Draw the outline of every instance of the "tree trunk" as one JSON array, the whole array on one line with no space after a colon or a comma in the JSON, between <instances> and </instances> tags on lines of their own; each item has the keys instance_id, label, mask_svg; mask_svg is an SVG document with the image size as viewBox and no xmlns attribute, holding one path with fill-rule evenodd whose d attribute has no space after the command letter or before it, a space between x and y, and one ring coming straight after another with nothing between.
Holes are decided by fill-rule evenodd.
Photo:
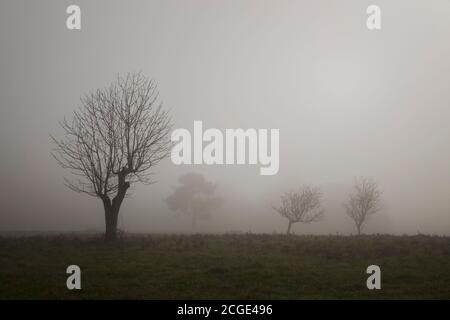
<instances>
[{"instance_id":1,"label":"tree trunk","mask_svg":"<svg viewBox=\"0 0 450 320\"><path fill-rule=\"evenodd\" d=\"M359 225L357 225L357 234L360 235L361 235L361 226Z\"/></svg>"},{"instance_id":2,"label":"tree trunk","mask_svg":"<svg viewBox=\"0 0 450 320\"><path fill-rule=\"evenodd\" d=\"M116 240L117 236L117 231L118 211L114 211L111 207L109 209L105 209L105 240L109 242L112 242Z\"/></svg>"},{"instance_id":3,"label":"tree trunk","mask_svg":"<svg viewBox=\"0 0 450 320\"><path fill-rule=\"evenodd\" d=\"M293 223L294 222L290 221L289 222L287 230L287 235L289 235L291 231L291 227Z\"/></svg>"},{"instance_id":4,"label":"tree trunk","mask_svg":"<svg viewBox=\"0 0 450 320\"><path fill-rule=\"evenodd\" d=\"M118 190L116 195L111 202L108 196L104 196L102 199L104 207L105 213L105 240L113 242L117 239L117 227L118 217L121 205L126 194L126 192L130 185L128 181L124 181L127 174L125 167L118 175Z\"/></svg>"}]
</instances>

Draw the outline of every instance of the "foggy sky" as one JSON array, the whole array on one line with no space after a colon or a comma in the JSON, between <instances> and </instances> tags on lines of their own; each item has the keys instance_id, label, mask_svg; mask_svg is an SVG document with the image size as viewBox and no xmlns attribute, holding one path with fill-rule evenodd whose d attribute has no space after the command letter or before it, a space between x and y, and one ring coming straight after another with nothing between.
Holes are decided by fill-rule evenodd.
<instances>
[{"instance_id":1,"label":"foggy sky","mask_svg":"<svg viewBox=\"0 0 450 320\"><path fill-rule=\"evenodd\" d=\"M176 128L193 129L193 120L202 120L205 128L280 128L280 170L276 176L259 176L259 166L174 166L168 158L156 168L158 183L153 185L135 185L132 198L124 200L118 225L129 232L190 232L189 218L178 217L169 211L164 201L177 184L177 178L187 172L198 172L217 185L225 203L210 221L203 222L198 231L211 232L241 231L262 232L284 232L287 223L272 210L282 192L309 183L323 189L325 220L316 224L292 227L295 233L351 233L354 229L342 206L355 176L373 177L382 191L383 209L368 225L366 232L450 234L450 4L449 0L347 1L226 0L92 1L43 1L2 0L0 6L0 189L0 231L34 230L39 231L104 231L103 204L97 199L75 193L63 186L63 177L70 177L51 157L50 134L62 136L58 123L80 105L78 98L91 90L105 87L120 73L139 71L157 81L164 106L170 109ZM80 4L82 15L82 31L68 31L65 26L67 5ZM382 31L369 31L366 27L366 7L371 4L380 5L382 13Z\"/></svg>"}]
</instances>

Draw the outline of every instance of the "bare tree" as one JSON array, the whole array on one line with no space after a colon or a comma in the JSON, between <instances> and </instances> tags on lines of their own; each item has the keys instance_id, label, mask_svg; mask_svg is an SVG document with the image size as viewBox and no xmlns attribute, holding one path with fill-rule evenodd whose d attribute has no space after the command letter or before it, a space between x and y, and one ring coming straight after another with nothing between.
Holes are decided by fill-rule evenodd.
<instances>
[{"instance_id":1,"label":"bare tree","mask_svg":"<svg viewBox=\"0 0 450 320\"><path fill-rule=\"evenodd\" d=\"M354 188L354 192L350 194L348 201L344 206L345 206L347 214L354 222L357 229L358 236L360 235L367 222L369 217L380 210L380 200L381 194L376 183L368 178L355 179Z\"/></svg>"},{"instance_id":2,"label":"bare tree","mask_svg":"<svg viewBox=\"0 0 450 320\"><path fill-rule=\"evenodd\" d=\"M291 230L292 224L299 222L306 224L319 221L324 217L323 211L321 208L321 193L319 189L308 186L305 186L297 192L288 192L281 196L281 206L272 208L279 213L283 217L288 219L289 223L288 222L287 234L290 234Z\"/></svg>"},{"instance_id":3,"label":"bare tree","mask_svg":"<svg viewBox=\"0 0 450 320\"><path fill-rule=\"evenodd\" d=\"M198 221L210 218L212 211L222 203L222 199L215 194L216 186L206 180L203 175L196 173L188 173L179 177L180 186L175 189L173 193L165 200L170 210L177 212L178 211L190 215L192 219L192 229L195 230Z\"/></svg>"},{"instance_id":4,"label":"bare tree","mask_svg":"<svg viewBox=\"0 0 450 320\"><path fill-rule=\"evenodd\" d=\"M170 140L171 120L167 111L162 110L162 105L158 100L158 92L155 82L138 73L129 73L124 77L119 76L109 87L92 92L81 98L81 107L73 113L71 120L64 119L60 124L64 132L64 139L57 139L51 136L55 148L52 154L61 166L69 170L78 179L70 180L65 179L67 186L74 191L87 194L101 199L104 207L106 231L104 236L108 240L115 240L117 232L117 223L119 211L123 201L129 192L130 185L136 182L153 183L151 169L170 154L171 144Z\"/></svg>"}]
</instances>

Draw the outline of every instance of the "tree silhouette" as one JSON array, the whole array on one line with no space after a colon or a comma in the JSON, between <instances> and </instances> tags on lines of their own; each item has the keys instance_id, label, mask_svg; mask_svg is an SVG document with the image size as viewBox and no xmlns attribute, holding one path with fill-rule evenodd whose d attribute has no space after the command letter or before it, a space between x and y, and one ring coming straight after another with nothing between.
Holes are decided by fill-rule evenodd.
<instances>
[{"instance_id":1,"label":"tree silhouette","mask_svg":"<svg viewBox=\"0 0 450 320\"><path fill-rule=\"evenodd\" d=\"M354 188L354 192L350 194L349 198L346 204L344 204L348 216L354 221L358 235L360 235L367 222L369 217L377 212L381 209L380 204L380 200L381 194L376 183L368 178L361 178L359 179L355 179Z\"/></svg>"},{"instance_id":2,"label":"tree silhouette","mask_svg":"<svg viewBox=\"0 0 450 320\"><path fill-rule=\"evenodd\" d=\"M321 194L319 189L312 188L306 185L297 192L287 192L281 196L281 206L272 208L279 213L284 218L288 219L288 223L287 234L290 234L292 225L299 222L306 224L319 221L323 218L323 211L321 208Z\"/></svg>"},{"instance_id":3,"label":"tree silhouette","mask_svg":"<svg viewBox=\"0 0 450 320\"><path fill-rule=\"evenodd\" d=\"M77 179L71 180L65 179L67 186L74 191L87 194L101 199L104 207L106 231L104 236L108 240L116 240L118 214L123 201L129 192L130 185L136 182L152 183L152 168L169 155L171 144L170 140L171 120L167 111L162 110L162 105L158 100L158 94L155 82L138 73L129 73L124 77L119 76L109 87L94 91L81 98L81 107L73 113L71 120L64 119L60 124L64 132L64 139L58 139L51 137L56 149L51 153L62 167L69 170Z\"/></svg>"},{"instance_id":4,"label":"tree silhouette","mask_svg":"<svg viewBox=\"0 0 450 320\"><path fill-rule=\"evenodd\" d=\"M175 189L173 193L165 200L170 210L177 211L190 215L192 219L192 227L194 231L199 220L200 220L209 218L214 208L218 207L221 203L221 198L215 195L216 186L206 180L203 175L196 173L188 173L178 178L181 185Z\"/></svg>"}]
</instances>

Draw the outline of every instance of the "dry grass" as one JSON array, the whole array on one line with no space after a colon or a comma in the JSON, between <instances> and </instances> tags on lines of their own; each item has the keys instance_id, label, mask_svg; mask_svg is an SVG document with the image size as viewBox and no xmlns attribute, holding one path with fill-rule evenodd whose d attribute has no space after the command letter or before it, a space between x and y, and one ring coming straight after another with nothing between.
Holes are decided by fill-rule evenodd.
<instances>
[{"instance_id":1,"label":"dry grass","mask_svg":"<svg viewBox=\"0 0 450 320\"><path fill-rule=\"evenodd\" d=\"M56 236L44 237L0 238L0 299L85 299L89 298L112 299L253 299L381 299L450 298L450 237L373 235L369 236L292 236L247 234L231 235L165 235L127 236L116 244L108 245L97 237ZM67 291L66 286L66 267L72 264L78 264L82 270L82 291ZM382 291L369 291L366 287L366 267L372 264L380 265L382 272Z\"/></svg>"}]
</instances>

